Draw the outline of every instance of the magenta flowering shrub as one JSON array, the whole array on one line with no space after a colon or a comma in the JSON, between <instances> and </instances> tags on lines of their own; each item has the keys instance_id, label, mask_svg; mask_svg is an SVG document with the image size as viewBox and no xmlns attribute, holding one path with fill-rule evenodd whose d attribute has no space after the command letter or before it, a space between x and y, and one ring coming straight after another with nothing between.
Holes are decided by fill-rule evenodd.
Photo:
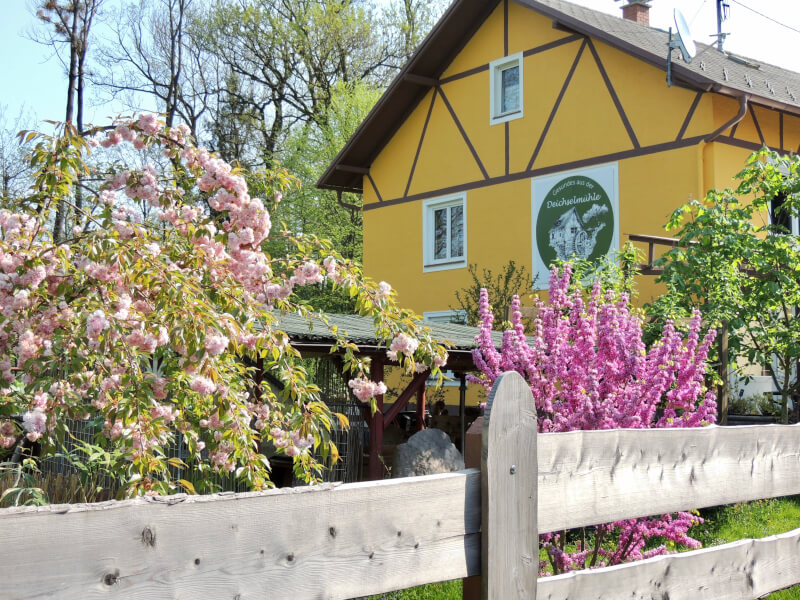
<instances>
[{"instance_id":1,"label":"magenta flowering shrub","mask_svg":"<svg viewBox=\"0 0 800 600\"><path fill-rule=\"evenodd\" d=\"M532 336L525 335L521 317L519 297L515 295L512 306L512 328L504 332L501 350L494 348L491 336L493 317L487 293L482 289L480 301L480 329L473 355L482 376L471 378L490 389L500 373L512 370L519 372L529 384L536 404L540 432L621 428L694 427L712 424L716 419L716 396L705 387L706 359L715 335L713 330L700 340L701 318L695 310L685 340L672 323L667 323L661 339L647 351L642 341L642 317L630 308L627 296L613 291L603 292L599 280L586 296L580 286L572 286L572 269L568 264L551 272L548 303L537 300ZM701 518L689 513L625 521L596 526L593 533L594 540L588 544L585 533L568 535L564 532L541 536L549 558L540 565L543 572L549 567L555 573L592 566L606 566L666 553L671 545L678 544L694 548L700 545L686 533ZM646 549L651 538L664 539L664 543ZM575 542L568 551L568 538Z\"/></svg>"},{"instance_id":2,"label":"magenta flowering shrub","mask_svg":"<svg viewBox=\"0 0 800 600\"><path fill-rule=\"evenodd\" d=\"M65 417L88 420L102 430L98 443L119 450L120 461L112 467L128 494L172 492L178 487L193 490L186 480L174 481L169 467L231 473L258 489L269 485L269 461L258 451L264 441L295 459L295 471L311 480L320 469L310 450L337 455L329 434L334 420L347 420L330 412L300 364L300 356L275 320L282 311L311 317L313 308L297 299L295 290L308 285L342 289L353 297L361 314L373 316L378 334L388 347L394 338L404 340L399 363L411 372L423 365L437 374L447 355L413 319L413 315L396 307L391 286L364 278L358 266L342 258L325 240L279 232L290 252L272 257L262 247L273 234L267 203L250 195L245 173L193 144L184 125L167 129L155 115L144 115L84 138L67 125L55 136L24 134L38 142L30 158L36 170L34 192L13 208L0 210L0 459L14 455L14 450L38 441L46 453L59 450L57 441L67 435ZM369 402L384 389L368 380L369 363L358 358L355 346L339 333L337 342L360 399ZM124 144L143 156L141 169L113 163L106 168L90 166L86 159L94 146L110 148ZM70 237L56 244L48 232L58 201L68 204L74 217ZM261 175L261 182L276 203L288 192L294 178L279 168ZM164 448L181 432L191 458L185 463L164 457ZM264 383L266 372L283 384L282 392ZM157 167L146 161L158 152L167 166ZM83 191L81 204L74 201L78 185ZM324 317L315 316L316 327L325 327ZM86 186L86 181L100 182L98 189Z\"/></svg>"}]
</instances>

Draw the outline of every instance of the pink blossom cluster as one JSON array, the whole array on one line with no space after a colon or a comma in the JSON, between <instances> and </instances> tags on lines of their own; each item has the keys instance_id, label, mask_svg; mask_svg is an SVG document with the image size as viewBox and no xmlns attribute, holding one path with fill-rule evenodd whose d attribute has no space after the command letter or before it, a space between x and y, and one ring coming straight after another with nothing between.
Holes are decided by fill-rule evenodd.
<instances>
[{"instance_id":1,"label":"pink blossom cluster","mask_svg":"<svg viewBox=\"0 0 800 600\"><path fill-rule=\"evenodd\" d=\"M210 453L210 458L212 465L219 470L222 471L232 472L235 468L235 460L231 457L234 447L228 442L220 442L216 449Z\"/></svg>"},{"instance_id":2,"label":"pink blossom cluster","mask_svg":"<svg viewBox=\"0 0 800 600\"><path fill-rule=\"evenodd\" d=\"M123 423L121 419L116 419L113 424L107 420L104 422L104 426L103 433L108 439L112 440L116 440L121 438L126 433Z\"/></svg>"},{"instance_id":3,"label":"pink blossom cluster","mask_svg":"<svg viewBox=\"0 0 800 600\"><path fill-rule=\"evenodd\" d=\"M266 255L260 249L260 245L267 237L271 228L270 216L261 199L250 197L244 177L236 173L228 163L210 154L207 150L186 144L181 150L172 150L185 144L188 128L183 124L169 130L167 136L174 146L166 148L165 153L172 157L180 157L189 168L198 170L197 185L201 191L211 194L208 201L212 209L226 214L227 218L222 224L226 235L227 253L214 238L214 233L198 238L197 245L203 247L210 261L229 260L228 269L252 294L262 294L272 275ZM182 234L188 233L188 224L194 222L199 216L197 209L189 206L173 207L175 199L182 194L182 189L168 191L160 184L155 166L149 164L137 172L122 170L108 181L109 191L122 188L129 197L142 200L153 206L162 206L161 219L171 222ZM101 144L105 147L115 146L127 141L138 147L137 143L140 139L142 147L149 142L141 136L155 136L161 132L162 125L155 116L143 114L134 122L119 125L108 133ZM114 223L122 236L129 237L135 230L128 220L117 218ZM114 198L109 193L102 200L109 205L114 204Z\"/></svg>"},{"instance_id":4,"label":"pink blossom cluster","mask_svg":"<svg viewBox=\"0 0 800 600\"><path fill-rule=\"evenodd\" d=\"M165 327L160 327L154 332L146 331L142 328L135 329L128 334L125 339L129 346L136 348L144 353L151 354L159 347L167 345L169 341L168 333Z\"/></svg>"},{"instance_id":5,"label":"pink blossom cluster","mask_svg":"<svg viewBox=\"0 0 800 600\"><path fill-rule=\"evenodd\" d=\"M596 526L593 532L603 540L607 540L614 536L615 542L611 548L607 548L577 541L575 552L568 552L562 549L562 534L547 534L540 536L542 545L548 556L549 561L540 561L540 576L549 575L544 566L549 562L557 574L587 568L591 565L598 567L619 564L623 562L641 560L670 553L665 543L646 550L648 540L654 537L661 538L692 549L697 549L702 544L685 533L692 527L705 521L701 517L687 512L680 512L674 515L667 514L657 518L645 519L634 519ZM593 556L596 551L597 557Z\"/></svg>"},{"instance_id":6,"label":"pink blossom cluster","mask_svg":"<svg viewBox=\"0 0 800 600\"><path fill-rule=\"evenodd\" d=\"M472 357L482 376L469 378L490 388L501 373L513 370L521 374L528 382L536 404L540 432L624 428L673 427L696 427L714 423L716 419L716 395L705 387L706 361L715 333L712 329L700 340L701 322L699 311L694 311L685 340L670 321L666 324L661 338L648 350L642 342L642 318L630 309L626 295L602 291L600 283L596 283L586 299L579 285L571 289L572 268L568 265L551 271L548 303L537 300L532 335L525 335L518 296L513 299L511 328L504 332L500 349L496 349L492 336L493 316L486 290L481 290L479 331ZM676 518L669 515L656 519L641 519L602 526L620 531L617 553L603 551L596 565L615 564L622 561L667 552L665 545L646 552L642 551L647 540L656 535L693 548L697 543L685 534L699 518L682 512ZM557 572L584 566L588 548L571 554L563 552L551 536L542 538Z\"/></svg>"},{"instance_id":7,"label":"pink blossom cluster","mask_svg":"<svg viewBox=\"0 0 800 600\"><path fill-rule=\"evenodd\" d=\"M17 429L13 422L8 420L0 421L0 447L5 449L13 447L17 441Z\"/></svg>"},{"instance_id":8,"label":"pink blossom cluster","mask_svg":"<svg viewBox=\"0 0 800 600\"><path fill-rule=\"evenodd\" d=\"M411 358L416 351L419 345L419 341L405 333L402 332L394 337L387 352L387 356L392 360L396 361L399 353Z\"/></svg>"},{"instance_id":9,"label":"pink blossom cluster","mask_svg":"<svg viewBox=\"0 0 800 600\"><path fill-rule=\"evenodd\" d=\"M140 129L147 135L153 136L160 132L163 126L159 120L157 115L153 113L142 113L139 117L137 122Z\"/></svg>"},{"instance_id":10,"label":"pink blossom cluster","mask_svg":"<svg viewBox=\"0 0 800 600\"><path fill-rule=\"evenodd\" d=\"M323 280L323 276L319 265L312 261L307 261L299 265L289 281L292 286L301 286L316 283L321 283Z\"/></svg>"},{"instance_id":11,"label":"pink blossom cluster","mask_svg":"<svg viewBox=\"0 0 800 600\"><path fill-rule=\"evenodd\" d=\"M314 440L313 436L309 435L302 436L298 431L286 432L279 428L275 427L270 432L274 445L278 448L282 448L287 456L295 457L307 452L313 446Z\"/></svg>"},{"instance_id":12,"label":"pink blossom cluster","mask_svg":"<svg viewBox=\"0 0 800 600\"><path fill-rule=\"evenodd\" d=\"M385 299L389 297L392 289L390 284L384 281L380 281L378 285L378 293L377 295L379 299Z\"/></svg>"},{"instance_id":13,"label":"pink blossom cluster","mask_svg":"<svg viewBox=\"0 0 800 600\"><path fill-rule=\"evenodd\" d=\"M270 414L269 405L259 402L249 402L247 406L253 419L255 419L254 427L258 430L261 431L266 428L269 423Z\"/></svg>"},{"instance_id":14,"label":"pink blossom cluster","mask_svg":"<svg viewBox=\"0 0 800 600\"><path fill-rule=\"evenodd\" d=\"M23 427L27 433L26 436L30 441L36 441L43 435L46 430L47 420L47 414L40 408L35 408L23 414Z\"/></svg>"},{"instance_id":15,"label":"pink blossom cluster","mask_svg":"<svg viewBox=\"0 0 800 600\"><path fill-rule=\"evenodd\" d=\"M323 265L326 270L326 277L335 283L341 284L344 280L343 276L340 271L339 264L333 256L328 256L323 261Z\"/></svg>"},{"instance_id":16,"label":"pink blossom cluster","mask_svg":"<svg viewBox=\"0 0 800 600\"><path fill-rule=\"evenodd\" d=\"M602 294L599 281L585 301L579 290L570 292L571 270L567 264L561 273L555 270L551 273L549 305L537 300L533 335L529 338L525 335L518 296L512 302L512 328L505 332L500 350L495 349L491 335L493 320L486 291L481 292L478 344L472 355L483 376L479 381L489 388L500 373L514 369L528 381L536 403L541 432L595 429L698 426L713 423L716 419L715 394L704 386L708 352L716 334L712 329L700 343L701 318L697 310L691 320L686 341L676 330L673 323L667 323L661 339L648 352L642 341L642 318L630 311L626 295ZM663 408L664 414L657 417L657 408Z\"/></svg>"},{"instance_id":17,"label":"pink blossom cluster","mask_svg":"<svg viewBox=\"0 0 800 600\"><path fill-rule=\"evenodd\" d=\"M161 418L168 424L173 422L180 416L180 412L175 408L171 406L154 402L153 406L150 410L150 416L155 419Z\"/></svg>"},{"instance_id":18,"label":"pink blossom cluster","mask_svg":"<svg viewBox=\"0 0 800 600\"><path fill-rule=\"evenodd\" d=\"M152 424L136 421L122 431L123 436L130 435L131 444L135 456L149 449L157 447L162 447L169 441L170 437L169 431L164 429L154 429L148 426Z\"/></svg>"},{"instance_id":19,"label":"pink blossom cluster","mask_svg":"<svg viewBox=\"0 0 800 600\"><path fill-rule=\"evenodd\" d=\"M221 335L210 335L206 337L204 344L206 350L210 355L214 356L222 354L227 348L230 340L225 336Z\"/></svg>"},{"instance_id":20,"label":"pink blossom cluster","mask_svg":"<svg viewBox=\"0 0 800 600\"><path fill-rule=\"evenodd\" d=\"M211 415L208 419L201 419L199 423L201 427L205 427L214 430L222 430L225 426L224 422L220 419L219 415L215 413Z\"/></svg>"},{"instance_id":21,"label":"pink blossom cluster","mask_svg":"<svg viewBox=\"0 0 800 600\"><path fill-rule=\"evenodd\" d=\"M158 174L153 164L149 163L137 172L125 171L125 194L132 199L140 199L145 201L151 206L155 207L159 206L161 197L164 192L164 188L160 184L158 178Z\"/></svg>"},{"instance_id":22,"label":"pink blossom cluster","mask_svg":"<svg viewBox=\"0 0 800 600\"><path fill-rule=\"evenodd\" d=\"M200 375L193 375L190 379L189 386L192 390L202 395L212 395L217 389L216 385L210 378Z\"/></svg>"},{"instance_id":23,"label":"pink blossom cluster","mask_svg":"<svg viewBox=\"0 0 800 600\"><path fill-rule=\"evenodd\" d=\"M354 394L359 401L366 402L375 397L386 393L387 389L386 385L382 382L375 382L362 377L353 379L348 382L348 386L352 389Z\"/></svg>"},{"instance_id":24,"label":"pink blossom cluster","mask_svg":"<svg viewBox=\"0 0 800 600\"><path fill-rule=\"evenodd\" d=\"M121 123L112 129L108 130L104 139L100 140L90 139L90 145L99 145L105 148L116 146L120 144L124 141L130 142L138 150L142 150L148 143L147 136L156 136L163 128L163 123L159 120L157 115L152 113L142 113L136 121L125 123ZM188 133L188 128L184 125L180 132L182 140Z\"/></svg>"}]
</instances>

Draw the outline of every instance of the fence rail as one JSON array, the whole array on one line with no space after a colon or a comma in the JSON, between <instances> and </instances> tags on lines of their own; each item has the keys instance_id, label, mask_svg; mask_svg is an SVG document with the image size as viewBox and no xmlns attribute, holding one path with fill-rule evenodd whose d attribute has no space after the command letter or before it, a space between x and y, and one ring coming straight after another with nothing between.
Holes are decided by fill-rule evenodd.
<instances>
[{"instance_id":1,"label":"fence rail","mask_svg":"<svg viewBox=\"0 0 800 600\"><path fill-rule=\"evenodd\" d=\"M0 528L7 551L0 565L2 592L12 598L313 598L342 599L481 574L485 598L493 600L533 599L644 598L696 599L751 598L800 582L800 529L784 534L612 567L538 579L537 533L707 506L800 493L800 426L777 425L695 429L598 431L537 435L531 393L517 373L502 375L491 394L484 430L481 469L427 477L239 494L145 498L121 502L0 510Z\"/></svg>"}]
</instances>

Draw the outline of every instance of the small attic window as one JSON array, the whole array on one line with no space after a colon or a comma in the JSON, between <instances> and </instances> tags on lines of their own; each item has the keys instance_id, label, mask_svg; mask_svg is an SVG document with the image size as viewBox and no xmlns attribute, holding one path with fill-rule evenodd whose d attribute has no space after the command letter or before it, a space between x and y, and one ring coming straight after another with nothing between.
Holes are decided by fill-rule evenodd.
<instances>
[{"instance_id":1,"label":"small attic window","mask_svg":"<svg viewBox=\"0 0 800 600\"><path fill-rule=\"evenodd\" d=\"M517 54L499 59L490 63L490 124L496 124L523 117L523 82L522 53Z\"/></svg>"}]
</instances>

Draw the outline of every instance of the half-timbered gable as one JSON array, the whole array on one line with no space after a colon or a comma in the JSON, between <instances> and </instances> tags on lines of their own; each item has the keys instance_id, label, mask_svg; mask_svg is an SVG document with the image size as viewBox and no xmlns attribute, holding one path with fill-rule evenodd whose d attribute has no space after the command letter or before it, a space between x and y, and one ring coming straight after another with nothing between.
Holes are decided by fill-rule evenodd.
<instances>
[{"instance_id":1,"label":"half-timbered gable","mask_svg":"<svg viewBox=\"0 0 800 600\"><path fill-rule=\"evenodd\" d=\"M559 0L456 0L320 180L321 188L364 193L364 267L369 275L392 282L402 303L422 312L447 310L456 304L454 292L469 285L468 264L499 270L511 259L539 276L536 288L546 286L545 263L563 248L589 248L589 243L563 240L564 231L550 232L568 220L579 222L583 237L594 231L593 256L618 249L628 233L660 234L670 212L691 198L702 198L708 189L729 187L749 153L765 145L781 152L796 152L800 143L800 74L728 54L701 43L692 63L684 62L678 50L672 50L671 87L665 82L669 33ZM656 291L652 284L643 282L643 300Z\"/></svg>"}]
</instances>

